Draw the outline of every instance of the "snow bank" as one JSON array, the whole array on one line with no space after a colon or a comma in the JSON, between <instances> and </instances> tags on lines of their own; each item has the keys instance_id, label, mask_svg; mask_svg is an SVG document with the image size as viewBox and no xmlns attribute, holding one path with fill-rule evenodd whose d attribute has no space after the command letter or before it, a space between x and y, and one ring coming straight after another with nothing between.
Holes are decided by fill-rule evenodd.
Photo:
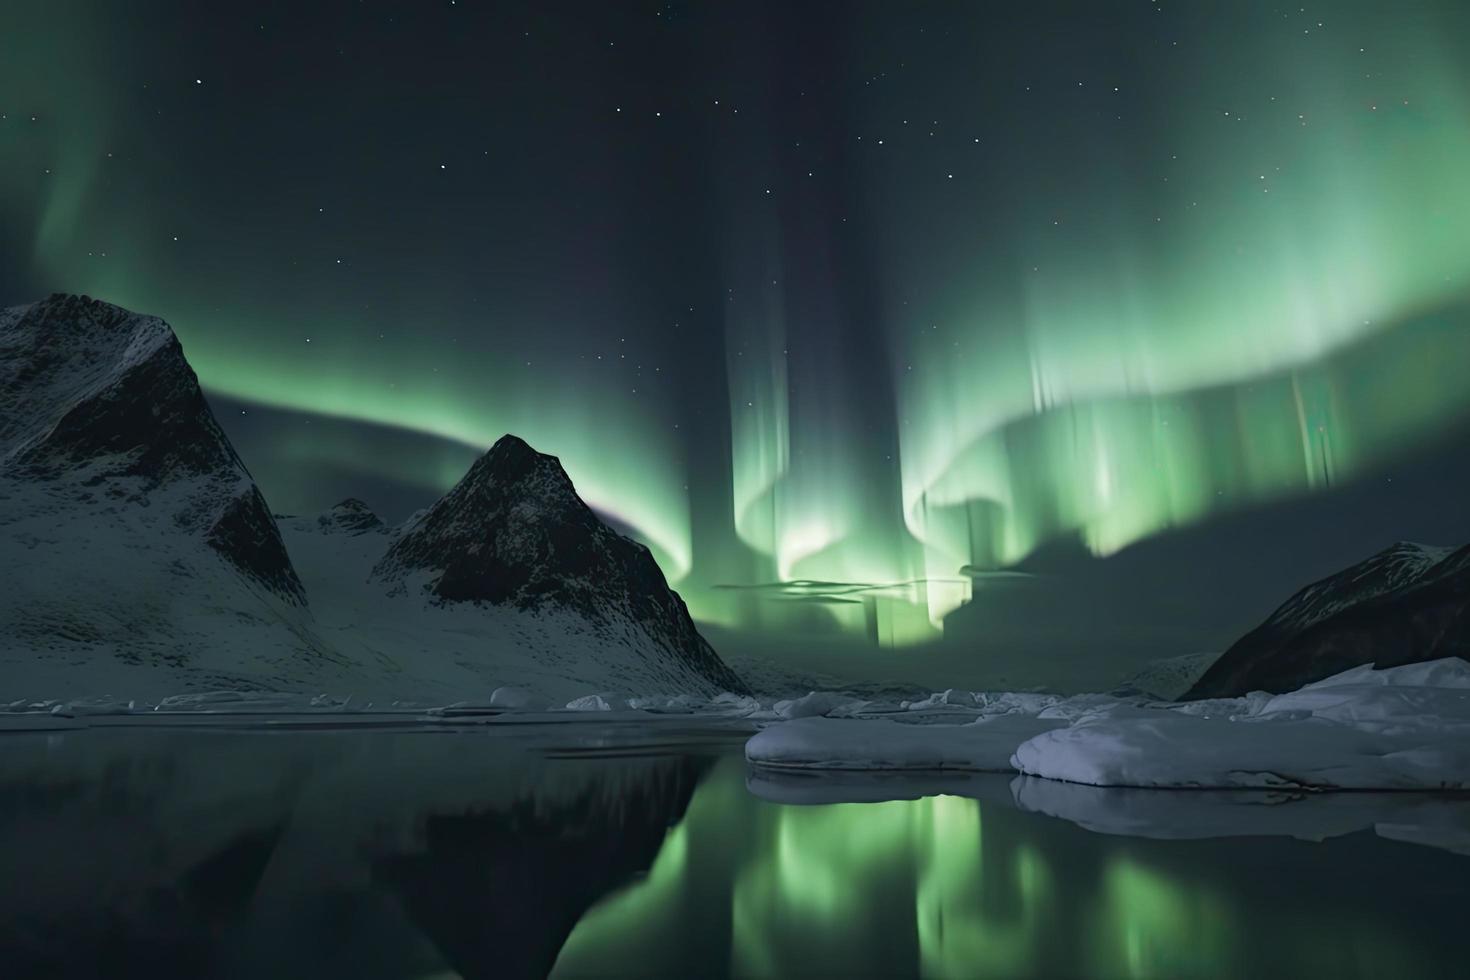
<instances>
[{"instance_id":1,"label":"snow bank","mask_svg":"<svg viewBox=\"0 0 1470 980\"><path fill-rule=\"evenodd\" d=\"M1021 773L1099 786L1234 788L1309 787L1347 789L1456 789L1470 787L1470 729L1462 725L1457 733L1427 730L1407 736L1382 733L1318 718L1276 721L1205 718L1166 711L1134 711L1103 713L1083 719L1068 728L1049 732L1017 746L1012 765Z\"/></svg>"},{"instance_id":2,"label":"snow bank","mask_svg":"<svg viewBox=\"0 0 1470 980\"><path fill-rule=\"evenodd\" d=\"M1241 699L1240 713L1224 715L1129 707L1104 708L1079 718L1072 726L1046 733L1017 746L1013 764L1021 773L1099 786L1248 788L1303 787L1346 789L1470 789L1470 664L1452 659L1382 670L1360 667L1285 695Z\"/></svg>"},{"instance_id":3,"label":"snow bank","mask_svg":"<svg viewBox=\"0 0 1470 980\"><path fill-rule=\"evenodd\" d=\"M884 719L801 718L768 728L747 742L747 760L765 766L816 769L1017 771L1027 775L1099 786L1199 788L1470 789L1470 664L1457 658L1381 670L1363 666L1281 696L1258 692L1246 697L1177 705L1091 694L1064 699L1043 695L973 695L979 718L968 724L906 724ZM922 705L928 709L959 706L963 699L948 691Z\"/></svg>"},{"instance_id":4,"label":"snow bank","mask_svg":"<svg viewBox=\"0 0 1470 980\"><path fill-rule=\"evenodd\" d=\"M791 719L826 716L850 716L858 713L868 707L871 703L840 692L820 692L814 691L800 698L776 701L771 709L778 718Z\"/></svg>"}]
</instances>

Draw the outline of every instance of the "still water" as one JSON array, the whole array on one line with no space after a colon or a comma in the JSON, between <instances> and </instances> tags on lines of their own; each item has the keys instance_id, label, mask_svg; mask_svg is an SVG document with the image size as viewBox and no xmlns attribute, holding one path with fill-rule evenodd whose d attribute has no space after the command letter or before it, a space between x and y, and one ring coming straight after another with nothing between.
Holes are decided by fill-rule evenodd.
<instances>
[{"instance_id":1,"label":"still water","mask_svg":"<svg viewBox=\"0 0 1470 980\"><path fill-rule=\"evenodd\" d=\"M747 771L738 734L665 723L651 728L582 723L499 731L108 729L0 736L0 966L6 977L645 977L1463 977L1470 896L1470 801L1397 795L1276 799L1219 794L1104 791L996 777L943 780L775 777Z\"/></svg>"}]
</instances>

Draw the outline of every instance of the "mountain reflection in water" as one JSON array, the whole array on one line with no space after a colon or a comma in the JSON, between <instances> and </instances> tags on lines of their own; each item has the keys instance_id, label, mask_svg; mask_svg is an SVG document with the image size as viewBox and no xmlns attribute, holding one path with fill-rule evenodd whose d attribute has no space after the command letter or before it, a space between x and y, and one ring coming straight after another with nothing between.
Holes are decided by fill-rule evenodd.
<instances>
[{"instance_id":1,"label":"mountain reflection in water","mask_svg":"<svg viewBox=\"0 0 1470 980\"><path fill-rule=\"evenodd\" d=\"M1225 794L1109 791L999 777L947 778L785 777L746 770L737 735L579 725L574 739L552 730L529 736L351 731L292 732L100 730L0 738L0 956L6 976L408 977L794 976L961 977L1459 976L1459 920L1470 894L1470 803L1458 799L1356 794L1289 799Z\"/></svg>"}]
</instances>

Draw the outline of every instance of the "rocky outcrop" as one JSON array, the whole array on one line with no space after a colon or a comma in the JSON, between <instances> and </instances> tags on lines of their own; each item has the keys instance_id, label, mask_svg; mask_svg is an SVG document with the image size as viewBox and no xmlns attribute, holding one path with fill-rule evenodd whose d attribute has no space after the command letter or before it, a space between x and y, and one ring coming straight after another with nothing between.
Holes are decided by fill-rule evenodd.
<instances>
[{"instance_id":1,"label":"rocky outcrop","mask_svg":"<svg viewBox=\"0 0 1470 980\"><path fill-rule=\"evenodd\" d=\"M513 607L524 611L569 610L601 628L607 638L650 657L656 650L721 690L744 690L739 680L699 634L682 599L671 590L648 548L612 530L582 501L557 458L539 453L516 436L506 435L484 454L452 490L405 528L373 571L374 578L402 591L420 589L440 603L480 602Z\"/></svg>"},{"instance_id":2,"label":"rocky outcrop","mask_svg":"<svg viewBox=\"0 0 1470 980\"><path fill-rule=\"evenodd\" d=\"M1385 668L1455 656L1470 657L1470 546L1457 550L1400 542L1356 565L1302 589L1281 606L1263 624L1239 640L1210 667L1184 696L1188 699L1239 696L1256 689L1281 694L1365 663Z\"/></svg>"},{"instance_id":3,"label":"rocky outcrop","mask_svg":"<svg viewBox=\"0 0 1470 980\"><path fill-rule=\"evenodd\" d=\"M146 506L167 495L176 508L170 526L182 534L198 536L239 571L294 604L305 598L266 502L214 418L176 336L164 321L80 296L57 294L42 302L0 313L0 476L47 488L84 508L100 502Z\"/></svg>"}]
</instances>

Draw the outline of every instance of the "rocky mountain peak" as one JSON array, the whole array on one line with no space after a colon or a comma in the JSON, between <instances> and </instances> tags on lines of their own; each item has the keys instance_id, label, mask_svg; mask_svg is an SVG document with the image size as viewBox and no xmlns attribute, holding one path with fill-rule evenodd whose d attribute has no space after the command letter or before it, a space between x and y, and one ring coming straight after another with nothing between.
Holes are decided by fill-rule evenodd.
<instances>
[{"instance_id":1,"label":"rocky mountain peak","mask_svg":"<svg viewBox=\"0 0 1470 980\"><path fill-rule=\"evenodd\" d=\"M537 497L545 506L566 508L580 517L582 511L591 512L581 500L557 457L540 453L519 437L508 434L499 439L471 468L452 492L462 492L468 497L520 494Z\"/></svg>"},{"instance_id":2,"label":"rocky mountain peak","mask_svg":"<svg viewBox=\"0 0 1470 980\"><path fill-rule=\"evenodd\" d=\"M164 321L82 296L55 294L44 301L0 312L0 475L45 488L48 493L150 505L167 497L175 528L198 536L245 575L291 601L301 603L305 597L264 499L214 418L176 336Z\"/></svg>"},{"instance_id":3,"label":"rocky mountain peak","mask_svg":"<svg viewBox=\"0 0 1470 980\"><path fill-rule=\"evenodd\" d=\"M374 578L403 587L418 585L437 602L482 602L511 605L524 610L569 609L619 635L631 628L682 656L686 664L727 689L740 689L740 683L699 634L682 600L672 591L647 547L612 530L582 501L557 458L538 452L518 437L504 436L478 460L456 486L427 511L408 524L373 571Z\"/></svg>"}]
</instances>

